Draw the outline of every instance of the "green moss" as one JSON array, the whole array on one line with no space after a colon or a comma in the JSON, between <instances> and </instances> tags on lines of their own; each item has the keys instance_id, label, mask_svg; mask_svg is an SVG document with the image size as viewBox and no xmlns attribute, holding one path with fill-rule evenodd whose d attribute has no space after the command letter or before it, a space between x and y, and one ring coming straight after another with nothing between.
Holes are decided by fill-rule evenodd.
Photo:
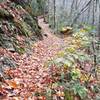
<instances>
[{"instance_id":1,"label":"green moss","mask_svg":"<svg viewBox=\"0 0 100 100\"><path fill-rule=\"evenodd\" d=\"M19 28L22 33L22 35L29 36L33 33L29 30L29 27L27 23L26 23L22 20L15 20L14 23L15 21L15 26Z\"/></svg>"},{"instance_id":2,"label":"green moss","mask_svg":"<svg viewBox=\"0 0 100 100\"><path fill-rule=\"evenodd\" d=\"M9 20L13 19L13 17L7 10L3 9L0 8L0 18L6 19L8 20L11 19Z\"/></svg>"}]
</instances>

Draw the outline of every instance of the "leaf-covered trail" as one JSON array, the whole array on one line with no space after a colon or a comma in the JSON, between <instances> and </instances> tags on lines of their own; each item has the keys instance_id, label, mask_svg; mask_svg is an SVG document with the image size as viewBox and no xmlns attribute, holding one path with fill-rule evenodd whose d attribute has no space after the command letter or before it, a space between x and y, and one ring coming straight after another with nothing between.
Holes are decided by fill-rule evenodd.
<instances>
[{"instance_id":1,"label":"leaf-covered trail","mask_svg":"<svg viewBox=\"0 0 100 100\"><path fill-rule=\"evenodd\" d=\"M14 80L18 82L23 84L22 87L16 91L20 91L20 96L23 97L29 97L27 96L31 93L29 92L39 91L40 89L40 91L45 88L46 88L48 82L50 82L50 72L48 68L44 67L44 63L48 60L55 56L58 52L62 50L66 44L64 39L59 38L52 34L54 33L50 32L52 31L48 26L48 24L45 24L43 21L43 19L39 19L39 24L41 28L42 26L42 31L49 36L43 38L45 39L41 41L36 42L38 43L33 44L33 51L32 55L28 56L30 55L25 54L20 57L21 58L16 60L19 65L19 66L16 70L12 71L13 75L15 78ZM71 37L67 37L66 40L66 41L70 41L71 39Z\"/></svg>"}]
</instances>

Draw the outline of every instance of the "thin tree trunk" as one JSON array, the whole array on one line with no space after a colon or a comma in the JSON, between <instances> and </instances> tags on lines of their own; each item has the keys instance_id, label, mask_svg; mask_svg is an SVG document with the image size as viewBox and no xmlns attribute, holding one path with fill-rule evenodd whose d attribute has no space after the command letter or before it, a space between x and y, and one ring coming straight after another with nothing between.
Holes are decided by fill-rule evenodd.
<instances>
[{"instance_id":1,"label":"thin tree trunk","mask_svg":"<svg viewBox=\"0 0 100 100\"><path fill-rule=\"evenodd\" d=\"M90 7L91 9L90 3L89 6L87 14L87 22L89 25L90 21L89 23L90 19L90 10L91 12Z\"/></svg>"},{"instance_id":2,"label":"thin tree trunk","mask_svg":"<svg viewBox=\"0 0 100 100\"><path fill-rule=\"evenodd\" d=\"M94 13L95 9L94 4L94 0L92 1L93 9L93 13L92 17L93 15L92 22L92 26L94 26L95 18L95 11Z\"/></svg>"},{"instance_id":3,"label":"thin tree trunk","mask_svg":"<svg viewBox=\"0 0 100 100\"><path fill-rule=\"evenodd\" d=\"M73 0L71 6L70 10L71 9L69 16L72 17L73 8L74 2L74 0Z\"/></svg>"},{"instance_id":4,"label":"thin tree trunk","mask_svg":"<svg viewBox=\"0 0 100 100\"><path fill-rule=\"evenodd\" d=\"M50 11L49 5L50 7L50 1L48 0L48 23L49 21L49 16L50 12L49 9Z\"/></svg>"},{"instance_id":5,"label":"thin tree trunk","mask_svg":"<svg viewBox=\"0 0 100 100\"><path fill-rule=\"evenodd\" d=\"M99 21L98 26L98 30L99 42L100 40L100 0L99 1Z\"/></svg>"},{"instance_id":6,"label":"thin tree trunk","mask_svg":"<svg viewBox=\"0 0 100 100\"><path fill-rule=\"evenodd\" d=\"M56 0L54 0L54 30L56 27Z\"/></svg>"}]
</instances>

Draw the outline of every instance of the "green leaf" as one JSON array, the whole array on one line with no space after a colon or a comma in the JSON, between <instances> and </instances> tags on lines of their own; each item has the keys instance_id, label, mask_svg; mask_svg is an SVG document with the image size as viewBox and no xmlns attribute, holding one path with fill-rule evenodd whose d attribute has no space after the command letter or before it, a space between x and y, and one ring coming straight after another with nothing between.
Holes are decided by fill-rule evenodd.
<instances>
[{"instance_id":1,"label":"green leaf","mask_svg":"<svg viewBox=\"0 0 100 100\"><path fill-rule=\"evenodd\" d=\"M85 86L81 86L78 82L77 84L74 84L73 88L75 96L77 93L79 95L81 99L84 99L87 95L87 88L86 90Z\"/></svg>"},{"instance_id":2,"label":"green leaf","mask_svg":"<svg viewBox=\"0 0 100 100\"><path fill-rule=\"evenodd\" d=\"M87 93L85 90L86 89L80 89L80 91L78 91L78 93L82 100L83 99L86 97Z\"/></svg>"},{"instance_id":3,"label":"green leaf","mask_svg":"<svg viewBox=\"0 0 100 100\"><path fill-rule=\"evenodd\" d=\"M65 95L65 100L74 100L73 96L71 92L66 90L64 93Z\"/></svg>"}]
</instances>

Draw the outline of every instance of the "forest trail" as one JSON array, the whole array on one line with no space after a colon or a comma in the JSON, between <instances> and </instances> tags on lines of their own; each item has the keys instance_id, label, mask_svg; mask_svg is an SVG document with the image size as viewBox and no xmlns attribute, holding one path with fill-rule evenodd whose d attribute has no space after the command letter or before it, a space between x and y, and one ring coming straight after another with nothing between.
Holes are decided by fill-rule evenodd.
<instances>
[{"instance_id":1,"label":"forest trail","mask_svg":"<svg viewBox=\"0 0 100 100\"><path fill-rule=\"evenodd\" d=\"M52 29L49 28L49 24L47 24L45 23L43 18L38 18L38 22L40 27L42 28L42 31L43 33L49 35L47 36L53 35L49 33L52 33Z\"/></svg>"},{"instance_id":2,"label":"forest trail","mask_svg":"<svg viewBox=\"0 0 100 100\"><path fill-rule=\"evenodd\" d=\"M53 31L49 26L49 24L45 23L43 18L38 18L38 21L39 25L42 29L42 33L45 35L46 33L46 36L44 36L44 41L43 42L47 43L45 41L51 42L49 41L55 41L58 45L58 47L59 45L61 49L63 46L63 48L68 44L68 40L69 41L73 38L71 36L65 37L64 36L63 34L63 37L65 38L61 38L57 37L54 33ZM49 44L48 43L48 45L49 45ZM53 48L52 47L52 49L53 49Z\"/></svg>"},{"instance_id":3,"label":"forest trail","mask_svg":"<svg viewBox=\"0 0 100 100\"><path fill-rule=\"evenodd\" d=\"M50 31L52 31L49 27L47 23L46 25L43 21L43 19L39 19L39 24L41 28L42 26L42 32L43 32L49 36L46 37L45 35L44 40L36 42L37 43L33 44L33 53L29 56L27 56L27 54L22 55L19 60L17 58L17 64L18 62L19 66L16 70L13 71L13 76L16 78L14 79L15 81L17 77L17 82L19 79L19 82L23 82L24 83L24 87L17 91L20 91L20 96L22 97L26 95L26 97L30 90L31 92L36 91L36 86L38 90L39 89L42 89L47 87L47 84L50 80L50 72L49 68L44 67L45 62L46 62L51 59L60 51L64 49L64 45L65 47L71 39L71 37L66 37L66 39L65 40L57 37ZM67 44L66 42L67 40ZM35 91L34 89L35 87Z\"/></svg>"}]
</instances>

